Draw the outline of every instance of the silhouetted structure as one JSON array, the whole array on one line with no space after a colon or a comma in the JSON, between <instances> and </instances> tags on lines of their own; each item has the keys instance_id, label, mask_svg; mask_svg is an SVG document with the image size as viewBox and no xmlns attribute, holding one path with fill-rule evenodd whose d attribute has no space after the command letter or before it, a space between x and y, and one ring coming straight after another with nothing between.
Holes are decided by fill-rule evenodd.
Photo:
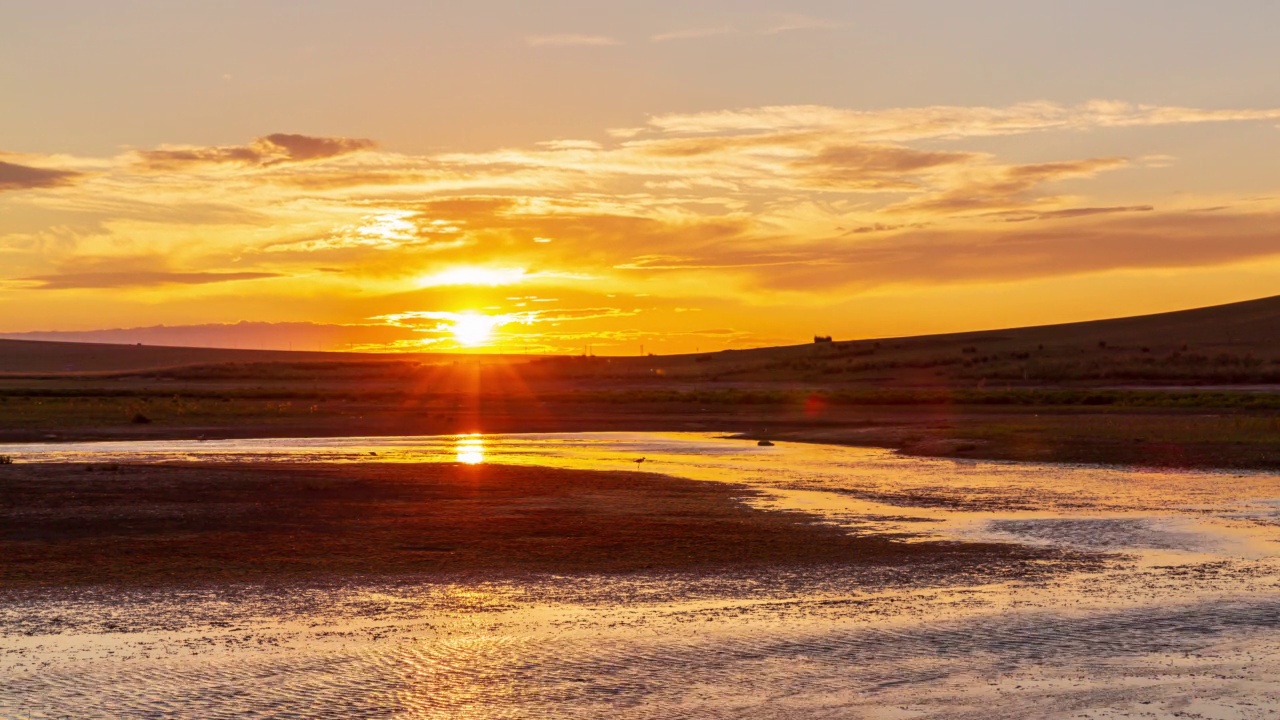
<instances>
[{"instance_id":1,"label":"silhouetted structure","mask_svg":"<svg viewBox=\"0 0 1280 720\"><path fill-rule=\"evenodd\" d=\"M814 343L829 343L833 342L832 336L819 336L815 335L813 339Z\"/></svg>"}]
</instances>

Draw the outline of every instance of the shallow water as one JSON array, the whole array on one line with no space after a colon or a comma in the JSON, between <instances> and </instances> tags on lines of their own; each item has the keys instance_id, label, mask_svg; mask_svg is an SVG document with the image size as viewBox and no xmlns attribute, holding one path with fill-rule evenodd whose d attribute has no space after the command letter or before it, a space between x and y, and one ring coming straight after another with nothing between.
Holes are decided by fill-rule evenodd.
<instances>
[{"instance_id":1,"label":"shallow water","mask_svg":"<svg viewBox=\"0 0 1280 720\"><path fill-rule=\"evenodd\" d=\"M1169 552L1236 557L1268 557L1280 539L1280 494L1280 476L1268 473L1151 471L1086 466L917 458L882 449L784 443L771 447L705 433L582 433L574 434L538 434L69 443L0 446L0 452L27 462L397 462L495 463L595 470L642 470L692 479L740 483L768 492L760 506L814 512L853 529L933 539L1010 541L1139 554L1165 561Z\"/></svg>"},{"instance_id":2,"label":"shallow water","mask_svg":"<svg viewBox=\"0 0 1280 720\"><path fill-rule=\"evenodd\" d=\"M976 576L934 588L913 581L909 567L894 573L834 570L804 574L534 578L522 583L445 582L298 588L241 587L121 597L99 592L23 595L0 604L0 717L601 717L1185 717L1275 717L1280 708L1280 476L1260 473L1156 472L1089 467L910 458L882 450L782 443L771 448L705 434L597 434L100 443L0 447L23 462L225 461L354 462L493 462L573 468L650 471L701 480L738 482L767 492L753 504L815 513L857 532L891 533L909 539L994 540L1115 552L1103 570L992 586Z\"/></svg>"}]
</instances>

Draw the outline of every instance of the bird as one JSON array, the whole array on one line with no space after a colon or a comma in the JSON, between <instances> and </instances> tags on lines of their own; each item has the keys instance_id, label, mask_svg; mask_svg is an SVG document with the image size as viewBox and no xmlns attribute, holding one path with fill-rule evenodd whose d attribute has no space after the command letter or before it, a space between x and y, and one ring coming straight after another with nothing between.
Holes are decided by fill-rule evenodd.
<instances>
[{"instance_id":1,"label":"bird","mask_svg":"<svg viewBox=\"0 0 1280 720\"><path fill-rule=\"evenodd\" d=\"M368 455L369 454L371 456L376 456L378 453L374 451L369 451Z\"/></svg>"},{"instance_id":2,"label":"bird","mask_svg":"<svg viewBox=\"0 0 1280 720\"><path fill-rule=\"evenodd\" d=\"M642 457L640 458L632 461L638 465L638 466L645 461L646 457Z\"/></svg>"}]
</instances>

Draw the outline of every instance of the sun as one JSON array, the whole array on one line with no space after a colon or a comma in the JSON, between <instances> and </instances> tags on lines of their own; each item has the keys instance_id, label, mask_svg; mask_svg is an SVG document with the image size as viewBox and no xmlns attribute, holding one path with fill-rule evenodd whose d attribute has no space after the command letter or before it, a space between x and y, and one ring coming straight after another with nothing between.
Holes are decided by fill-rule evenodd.
<instances>
[{"instance_id":1,"label":"sun","mask_svg":"<svg viewBox=\"0 0 1280 720\"><path fill-rule=\"evenodd\" d=\"M492 340L494 329L502 323L502 318L490 316L478 313L470 312L457 315L453 320L450 330L459 344L468 347L474 347L487 344Z\"/></svg>"},{"instance_id":2,"label":"sun","mask_svg":"<svg viewBox=\"0 0 1280 720\"><path fill-rule=\"evenodd\" d=\"M464 464L473 465L482 464L485 460L484 436L477 434L457 436L456 445L456 462Z\"/></svg>"}]
</instances>

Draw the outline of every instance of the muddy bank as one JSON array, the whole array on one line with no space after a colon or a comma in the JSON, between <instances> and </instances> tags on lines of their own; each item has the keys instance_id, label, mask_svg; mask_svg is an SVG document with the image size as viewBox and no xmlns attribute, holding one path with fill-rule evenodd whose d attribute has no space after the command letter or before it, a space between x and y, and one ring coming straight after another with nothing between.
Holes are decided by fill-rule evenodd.
<instances>
[{"instance_id":1,"label":"muddy bank","mask_svg":"<svg viewBox=\"0 0 1280 720\"><path fill-rule=\"evenodd\" d=\"M1144 468L1200 470L1280 470L1280 419L1267 415L1152 412L1145 413L1029 412L1018 413L956 412L915 418L899 413L886 414L881 423L782 425L766 430L752 430L730 435L748 440L784 441L887 448L912 456L1077 464L1097 464Z\"/></svg>"},{"instance_id":2,"label":"muddy bank","mask_svg":"<svg viewBox=\"0 0 1280 720\"><path fill-rule=\"evenodd\" d=\"M777 566L918 564L922 573L995 572L1020 576L1065 558L1059 553L1000 544L906 543L878 536L853 536L801 514L753 510L738 500L751 492L738 486L690 481L649 474L461 464L416 465L373 463L356 465L260 465L256 464L91 466L70 464L0 466L0 586L11 588L103 584L123 586L418 574L618 573Z\"/></svg>"}]
</instances>

